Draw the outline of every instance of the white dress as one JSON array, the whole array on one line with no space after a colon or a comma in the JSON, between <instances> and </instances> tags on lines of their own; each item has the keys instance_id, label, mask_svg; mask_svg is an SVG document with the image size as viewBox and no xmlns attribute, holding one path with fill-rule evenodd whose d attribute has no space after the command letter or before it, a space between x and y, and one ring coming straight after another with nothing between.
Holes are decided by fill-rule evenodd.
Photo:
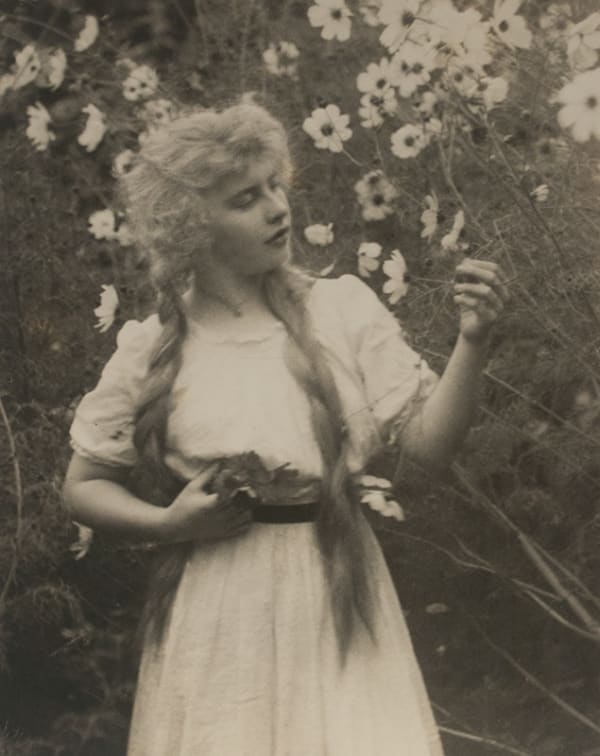
<instances>
[{"instance_id":1,"label":"white dress","mask_svg":"<svg viewBox=\"0 0 600 756\"><path fill-rule=\"evenodd\" d=\"M129 741L128 756L441 756L441 743L396 593L377 541L371 532L370 553L378 584L377 646L364 633L352 647L345 667L340 669L326 581L313 523L286 524L254 523L246 535L195 547L185 567L160 646L147 642L142 658ZM285 326L276 324L250 339L232 335L217 338L204 328L194 324L184 343L183 364L173 389L173 407L168 426L168 464L183 477L191 477L213 458L255 450L269 468L286 463L308 475L320 475L321 457L310 426L308 401L284 363ZM350 471L358 473L381 444L390 440L413 406L429 394L439 378L407 344L396 320L361 279L348 275L316 282L307 300L316 332L339 390L352 445ZM161 325L155 315L142 322L128 321L118 335L118 348L104 370L98 386L81 400L71 430L73 448L87 457L110 464L133 465L132 422L152 347Z\"/></svg>"}]
</instances>

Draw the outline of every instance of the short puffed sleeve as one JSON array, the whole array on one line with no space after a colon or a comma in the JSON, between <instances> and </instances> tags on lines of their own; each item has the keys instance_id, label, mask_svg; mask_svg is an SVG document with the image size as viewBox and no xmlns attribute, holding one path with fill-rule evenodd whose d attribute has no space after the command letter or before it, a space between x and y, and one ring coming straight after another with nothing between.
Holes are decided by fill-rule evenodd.
<instances>
[{"instance_id":1,"label":"short puffed sleeve","mask_svg":"<svg viewBox=\"0 0 600 756\"><path fill-rule=\"evenodd\" d=\"M439 380L439 375L430 368L426 360L407 344L402 328L397 319L385 306L371 288L360 279L352 275L343 275L338 280L338 288L346 331L362 380L368 404L384 443L394 443L406 421L419 404L431 394Z\"/></svg>"},{"instance_id":2,"label":"short puffed sleeve","mask_svg":"<svg viewBox=\"0 0 600 756\"><path fill-rule=\"evenodd\" d=\"M133 442L134 420L155 341L161 328L158 317L154 315L141 322L133 320L126 322L117 335L117 348L104 367L99 382L93 390L84 395L76 409L70 431L71 445L74 451L90 460L104 464L123 466L134 466L137 457Z\"/></svg>"}]
</instances>

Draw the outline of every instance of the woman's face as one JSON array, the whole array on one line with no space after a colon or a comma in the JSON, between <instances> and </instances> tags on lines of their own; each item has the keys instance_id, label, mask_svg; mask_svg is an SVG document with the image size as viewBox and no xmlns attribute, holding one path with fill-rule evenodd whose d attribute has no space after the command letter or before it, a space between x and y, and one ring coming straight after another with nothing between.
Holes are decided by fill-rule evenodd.
<instances>
[{"instance_id":1,"label":"woman's face","mask_svg":"<svg viewBox=\"0 0 600 756\"><path fill-rule=\"evenodd\" d=\"M252 162L244 172L222 179L206 196L206 205L213 242L212 253L215 263L224 265L233 272L240 275L256 275L272 270L288 260L290 256L290 211L285 187L276 160L266 158Z\"/></svg>"}]
</instances>

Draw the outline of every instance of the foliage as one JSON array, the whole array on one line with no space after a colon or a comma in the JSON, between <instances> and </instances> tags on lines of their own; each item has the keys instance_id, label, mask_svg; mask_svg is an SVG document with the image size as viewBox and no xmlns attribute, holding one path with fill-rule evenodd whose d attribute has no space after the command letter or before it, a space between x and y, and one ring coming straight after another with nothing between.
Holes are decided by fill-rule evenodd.
<instances>
[{"instance_id":1,"label":"foliage","mask_svg":"<svg viewBox=\"0 0 600 756\"><path fill-rule=\"evenodd\" d=\"M594 0L558 4L483 0L425 3L400 0L344 3L291 0L158 0L115 3L105 0L23 0L0 17L0 130L3 158L0 203L2 257L2 498L0 548L0 712L0 754L123 754L135 674L135 631L149 558L148 549L97 536L85 558L75 559L76 530L60 503L60 487L68 457L68 429L76 402L93 385L114 345L113 332L124 320L145 314L152 305L143 253L131 245L125 213L114 195L114 181L146 134L186 104L210 106L252 90L288 125L297 166L292 195L297 260L325 275L358 274L367 280L401 319L410 342L441 373L455 341L457 312L449 296L454 268L464 254L502 263L514 298L494 334L478 419L453 470L440 481L389 453L375 461L373 473L392 479L404 522L369 514L381 538L403 603L449 754L517 753L548 756L598 753L599 733L600 517L599 513L600 363L598 348L599 117L589 98L599 95ZM433 9L446 24L419 29L413 17Z\"/></svg>"}]
</instances>

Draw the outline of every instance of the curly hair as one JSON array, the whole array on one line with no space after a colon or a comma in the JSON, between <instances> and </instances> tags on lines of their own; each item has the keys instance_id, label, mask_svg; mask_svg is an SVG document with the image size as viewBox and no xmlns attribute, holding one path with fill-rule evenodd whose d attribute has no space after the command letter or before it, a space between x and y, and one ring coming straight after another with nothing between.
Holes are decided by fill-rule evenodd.
<instances>
[{"instance_id":1,"label":"curly hair","mask_svg":"<svg viewBox=\"0 0 600 756\"><path fill-rule=\"evenodd\" d=\"M167 481L170 474L164 463L170 394L182 361L182 345L188 329L181 292L196 267L199 251L211 245L210 228L202 209L202 195L224 177L243 172L252 161L271 157L288 179L291 175L291 160L284 126L265 109L255 103L241 102L221 111L197 110L181 115L143 143L136 166L121 178L121 189L136 244L149 256L151 277L158 295L158 314L163 327L151 358L145 389L140 401L134 438L139 457ZM310 401L312 423L324 464L320 513L315 527L328 581L339 650L343 661L359 623L363 624L374 639L373 606L375 592L368 570L366 523L347 468L348 441L338 392L320 346L314 336L306 300L315 278L288 262L263 276L263 295L273 314L284 323L289 335L286 359L289 369ZM156 570L142 624L158 641L164 628L171 602L191 547L179 544L164 549Z\"/></svg>"}]
</instances>

